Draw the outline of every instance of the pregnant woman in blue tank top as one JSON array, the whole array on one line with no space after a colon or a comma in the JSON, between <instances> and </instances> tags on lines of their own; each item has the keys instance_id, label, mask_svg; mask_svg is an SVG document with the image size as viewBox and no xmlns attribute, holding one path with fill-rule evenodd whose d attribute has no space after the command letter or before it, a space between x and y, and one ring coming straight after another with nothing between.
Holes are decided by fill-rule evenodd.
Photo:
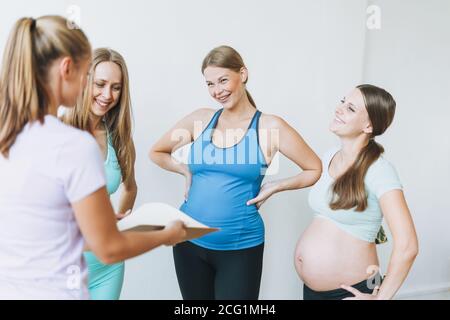
<instances>
[{"instance_id":1,"label":"pregnant woman in blue tank top","mask_svg":"<svg viewBox=\"0 0 450 320\"><path fill-rule=\"evenodd\" d=\"M205 224L220 230L200 238L177 245L173 252L177 276L183 299L258 299L262 269L264 242L264 224L258 209L269 197L278 192L308 187L316 182L321 172L321 161L295 130L279 117L260 113L246 88L248 72L240 55L232 47L222 46L212 50L203 61L202 70L210 95L224 107L219 110L199 109L181 120L154 145L150 153L151 159L164 169L184 175L186 179L185 200L180 209L190 216ZM267 168L278 151L298 165L303 171L295 176L261 185ZM177 163L170 155L177 149L191 142L188 164Z\"/></svg>"},{"instance_id":2,"label":"pregnant woman in blue tank top","mask_svg":"<svg viewBox=\"0 0 450 320\"><path fill-rule=\"evenodd\" d=\"M94 50L93 61L90 72L91 76L84 92L82 101L72 110L63 117L65 122L81 129L90 131L96 139L105 157L104 167L108 194L111 195L116 192L123 181L124 186L120 200L117 218L121 219L133 208L137 192L137 188L134 176L135 151L131 135L131 109L127 69L123 57L116 51L104 48ZM104 264L90 251L86 251L84 255L88 266L88 286L91 299L98 300L119 300L124 277L124 262L108 265Z\"/></svg>"}]
</instances>

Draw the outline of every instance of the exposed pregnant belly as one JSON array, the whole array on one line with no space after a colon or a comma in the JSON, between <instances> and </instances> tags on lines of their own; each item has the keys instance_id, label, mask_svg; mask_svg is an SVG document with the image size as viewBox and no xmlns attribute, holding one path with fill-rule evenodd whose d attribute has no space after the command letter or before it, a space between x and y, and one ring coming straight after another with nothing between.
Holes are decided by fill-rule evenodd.
<instances>
[{"instance_id":1,"label":"exposed pregnant belly","mask_svg":"<svg viewBox=\"0 0 450 320\"><path fill-rule=\"evenodd\" d=\"M376 250L375 244L361 240L342 230L333 222L324 218L316 217L300 238L297 244L295 255L295 266L298 274L305 284L312 289L318 291L326 291L340 288L341 284L353 285L369 278L373 273L371 267L379 265Z\"/></svg>"}]
</instances>

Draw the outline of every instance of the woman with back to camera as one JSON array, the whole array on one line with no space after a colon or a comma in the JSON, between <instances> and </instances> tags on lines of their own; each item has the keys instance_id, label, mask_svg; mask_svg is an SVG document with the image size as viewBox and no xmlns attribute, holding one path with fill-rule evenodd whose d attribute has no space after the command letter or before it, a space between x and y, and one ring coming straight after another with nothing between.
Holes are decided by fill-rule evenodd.
<instances>
[{"instance_id":1,"label":"woman with back to camera","mask_svg":"<svg viewBox=\"0 0 450 320\"><path fill-rule=\"evenodd\" d=\"M141 254L163 244L172 245L184 239L186 233L182 223L178 221L163 230L154 232L119 232L116 225L117 220L106 190L102 156L94 138L88 133L64 124L56 117L58 106L74 106L79 95L85 85L91 59L91 46L85 34L79 29L68 28L68 20L58 16L45 16L37 18L20 18L14 26L4 52L0 80L0 182L0 299L89 299L86 283L86 267L82 252L85 242L103 263L112 264Z\"/></svg>"},{"instance_id":2,"label":"woman with back to camera","mask_svg":"<svg viewBox=\"0 0 450 320\"><path fill-rule=\"evenodd\" d=\"M394 166L383 157L384 148L375 141L375 137L383 134L393 121L396 105L392 96L385 90L372 85L360 85L350 92L336 109L334 118L329 129L340 138L341 146L328 151L322 159L323 172L321 177L309 193L309 202L316 214L313 221L300 238L295 255L295 266L300 277L304 283L304 300L379 299L392 299L404 281L418 252L418 242L413 222L403 194L402 187ZM393 249L385 278L381 279L375 241L384 216L393 236Z\"/></svg>"},{"instance_id":3,"label":"woman with back to camera","mask_svg":"<svg viewBox=\"0 0 450 320\"><path fill-rule=\"evenodd\" d=\"M186 176L186 199L180 209L190 216L209 226L220 228L219 231L174 247L173 253L178 281L184 299L258 299L262 269L264 242L264 225L258 210L263 203L275 193L308 187L319 178L321 170L320 160L295 130L278 116L261 113L246 88L249 73L239 53L231 47L223 46L211 50L203 61L202 70L210 95L223 106L220 110L207 108L199 109L182 119L153 146L150 155L151 159L162 168ZM261 187L265 172L278 150L304 171L293 177L266 183ZM171 156L173 150L192 142L188 164L176 163ZM269 133L276 130L279 140Z\"/></svg>"}]
</instances>

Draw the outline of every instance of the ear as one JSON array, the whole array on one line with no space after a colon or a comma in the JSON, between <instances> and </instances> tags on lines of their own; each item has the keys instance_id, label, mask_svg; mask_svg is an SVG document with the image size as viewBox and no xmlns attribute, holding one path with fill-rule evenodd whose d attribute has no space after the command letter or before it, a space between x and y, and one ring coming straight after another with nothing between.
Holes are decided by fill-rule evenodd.
<instances>
[{"instance_id":1,"label":"ear","mask_svg":"<svg viewBox=\"0 0 450 320\"><path fill-rule=\"evenodd\" d=\"M240 75L242 83L247 83L248 77L248 69L246 67L242 67L240 70Z\"/></svg>"},{"instance_id":2,"label":"ear","mask_svg":"<svg viewBox=\"0 0 450 320\"><path fill-rule=\"evenodd\" d=\"M70 57L65 57L61 59L59 66L59 72L62 79L67 80L71 75L73 71L74 64L72 58Z\"/></svg>"},{"instance_id":3,"label":"ear","mask_svg":"<svg viewBox=\"0 0 450 320\"><path fill-rule=\"evenodd\" d=\"M369 122L365 128L363 130L364 133L368 134L372 134L373 132L373 128L371 123Z\"/></svg>"}]
</instances>

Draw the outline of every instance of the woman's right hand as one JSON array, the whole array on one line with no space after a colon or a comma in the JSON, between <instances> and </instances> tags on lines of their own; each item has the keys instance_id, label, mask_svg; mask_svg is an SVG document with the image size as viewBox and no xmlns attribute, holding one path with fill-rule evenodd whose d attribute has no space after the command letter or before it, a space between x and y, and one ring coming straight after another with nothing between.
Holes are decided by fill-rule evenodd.
<instances>
[{"instance_id":1,"label":"woman's right hand","mask_svg":"<svg viewBox=\"0 0 450 320\"><path fill-rule=\"evenodd\" d=\"M164 245L169 246L173 246L177 244L186 240L187 234L186 227L183 221L179 220L177 220L170 222L164 229L164 231L166 231L168 235L168 239L165 241Z\"/></svg>"}]
</instances>

